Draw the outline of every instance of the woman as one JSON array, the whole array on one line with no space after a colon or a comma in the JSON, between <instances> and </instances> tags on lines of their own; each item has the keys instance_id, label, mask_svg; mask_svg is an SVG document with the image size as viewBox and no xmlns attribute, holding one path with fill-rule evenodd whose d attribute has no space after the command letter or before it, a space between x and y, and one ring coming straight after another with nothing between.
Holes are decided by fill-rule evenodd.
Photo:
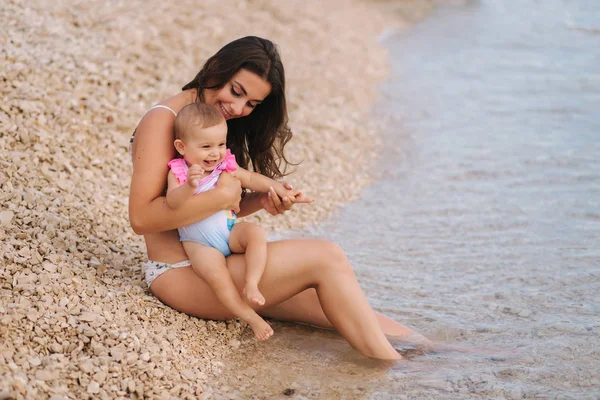
<instances>
[{"instance_id":1,"label":"woman","mask_svg":"<svg viewBox=\"0 0 600 400\"><path fill-rule=\"evenodd\" d=\"M209 59L193 81L183 87L182 92L151 108L141 120L132 139L133 172L129 204L130 222L135 232L144 235L149 261L144 267L151 292L164 303L184 313L206 319L223 320L233 318L232 314L220 304L209 286L192 269L178 237L176 228L196 222L224 209L233 209L242 217L263 209L274 215L282 214L293 206L291 199L281 199L274 193L250 193L242 197L240 183L226 172L221 176L216 189L194 196L185 207L173 211L167 206L164 195L167 176L167 162L175 157L173 126L176 113L190 103L200 101L215 106L227 120L229 132L227 142L241 167L247 168L250 161L257 172L276 178L283 176L277 161L284 161L283 148L293 135L287 126L284 69L275 45L267 40L256 37L246 37L230 43ZM393 360L402 358L384 335L423 338L407 328L372 310L362 292L347 258L339 246L323 240L289 240L269 243L267 265L259 287L267 300L265 305L254 307L260 315L281 320L300 322L338 330L355 349L370 357ZM243 287L246 266L243 254L227 257L227 266L238 289ZM293 202L311 202L309 198L301 197Z\"/></svg>"}]
</instances>

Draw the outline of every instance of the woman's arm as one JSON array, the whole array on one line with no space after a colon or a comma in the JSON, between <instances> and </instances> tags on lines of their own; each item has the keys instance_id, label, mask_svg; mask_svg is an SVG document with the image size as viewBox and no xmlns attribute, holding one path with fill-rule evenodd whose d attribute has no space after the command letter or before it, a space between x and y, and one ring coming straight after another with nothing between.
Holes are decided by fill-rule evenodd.
<instances>
[{"instance_id":1,"label":"woman's arm","mask_svg":"<svg viewBox=\"0 0 600 400\"><path fill-rule=\"evenodd\" d=\"M273 188L279 197L283 198L288 197L294 197L298 191L294 191L286 187L281 183L258 173L249 171L238 166L234 174L240 180L242 187L252 190L254 192L260 192L265 193L269 192L270 188Z\"/></svg>"},{"instance_id":2,"label":"woman's arm","mask_svg":"<svg viewBox=\"0 0 600 400\"><path fill-rule=\"evenodd\" d=\"M274 189L271 187L267 193L261 193L257 192L253 193L247 193L242 200L240 204L240 210L238 213L238 217L243 217L263 209L272 215L277 215L282 214L291 209L295 203L312 203L314 199L307 197L301 192L294 198L287 197L281 198L277 195ZM285 181L280 183L287 189L292 189L291 185Z\"/></svg>"},{"instance_id":3,"label":"woman's arm","mask_svg":"<svg viewBox=\"0 0 600 400\"><path fill-rule=\"evenodd\" d=\"M146 114L137 128L133 145L133 159L134 171L132 176L129 199L129 213L130 223L134 231L138 234L154 233L178 228L201 220L221 210L228 209L238 210L241 193L240 182L224 172L215 189L195 195L186 202L186 206L175 210L168 207L164 193L166 188L168 168L167 164L175 155L175 150L173 146L173 115L158 109Z\"/></svg>"},{"instance_id":4,"label":"woman's arm","mask_svg":"<svg viewBox=\"0 0 600 400\"><path fill-rule=\"evenodd\" d=\"M262 198L267 195L265 193L251 192L247 192L240 203L240 209L236 216L240 217L244 217L252 214L263 209Z\"/></svg>"},{"instance_id":5,"label":"woman's arm","mask_svg":"<svg viewBox=\"0 0 600 400\"><path fill-rule=\"evenodd\" d=\"M180 184L179 180L175 175L172 170L168 172L168 176L167 180L168 186L166 196L166 201L170 208L175 209L179 208L188 200L193 196L196 189L205 172L199 165L191 165L188 170L186 183Z\"/></svg>"},{"instance_id":6,"label":"woman's arm","mask_svg":"<svg viewBox=\"0 0 600 400\"><path fill-rule=\"evenodd\" d=\"M166 195L166 199L167 203L171 209L177 209L181 207L194 193L194 187L186 183L182 184L184 185L179 184L178 180L175 176L172 171L169 171L167 180L168 184L168 187Z\"/></svg>"}]
</instances>

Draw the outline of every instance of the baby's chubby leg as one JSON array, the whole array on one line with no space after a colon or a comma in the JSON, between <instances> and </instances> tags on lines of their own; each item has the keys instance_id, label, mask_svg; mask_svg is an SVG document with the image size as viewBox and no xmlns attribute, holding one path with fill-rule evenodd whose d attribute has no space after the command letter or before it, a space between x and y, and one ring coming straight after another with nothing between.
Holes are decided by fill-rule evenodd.
<instances>
[{"instance_id":1,"label":"baby's chubby leg","mask_svg":"<svg viewBox=\"0 0 600 400\"><path fill-rule=\"evenodd\" d=\"M220 302L235 315L249 324L253 330L257 339L262 340L268 339L273 334L273 330L269 324L265 321L245 302L241 298L227 268L225 258L221 252L214 248L193 242L184 241L183 246L192 264L192 267L198 275L202 277L212 288Z\"/></svg>"},{"instance_id":2,"label":"baby's chubby leg","mask_svg":"<svg viewBox=\"0 0 600 400\"><path fill-rule=\"evenodd\" d=\"M261 279L266 265L267 257L267 241L266 234L262 228L254 223L244 222L235 224L230 234L229 245L232 252L237 253L245 253L247 268L246 267L245 285L243 291L249 303L261 306L265 304L265 299L259 290L258 285Z\"/></svg>"}]
</instances>

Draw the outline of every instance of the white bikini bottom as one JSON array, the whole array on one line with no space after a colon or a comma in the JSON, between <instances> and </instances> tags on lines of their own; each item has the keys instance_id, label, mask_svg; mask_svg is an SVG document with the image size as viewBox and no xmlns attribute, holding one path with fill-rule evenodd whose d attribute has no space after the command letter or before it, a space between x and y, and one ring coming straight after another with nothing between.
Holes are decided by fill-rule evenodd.
<instances>
[{"instance_id":1,"label":"white bikini bottom","mask_svg":"<svg viewBox=\"0 0 600 400\"><path fill-rule=\"evenodd\" d=\"M191 261L187 260L172 264L161 262L151 261L149 260L143 264L143 271L145 276L145 280L149 288L154 280L155 279L162 274L167 271L171 269L183 267L191 266Z\"/></svg>"}]
</instances>

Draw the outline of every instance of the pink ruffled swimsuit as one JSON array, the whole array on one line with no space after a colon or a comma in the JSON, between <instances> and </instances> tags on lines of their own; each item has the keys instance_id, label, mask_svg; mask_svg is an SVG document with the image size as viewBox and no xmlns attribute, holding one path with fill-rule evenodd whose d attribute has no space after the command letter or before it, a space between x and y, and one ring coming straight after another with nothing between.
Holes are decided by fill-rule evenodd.
<instances>
[{"instance_id":1,"label":"pink ruffled swimsuit","mask_svg":"<svg viewBox=\"0 0 600 400\"><path fill-rule=\"evenodd\" d=\"M223 210L201 221L182 227L178 229L180 241L189 241L213 247L222 252L225 257L230 256L229 240L230 232L235 223L236 217L235 213L230 210ZM215 169L207 176L200 180L199 184L194 193L195 194L214 189L222 171L232 172L236 170L235 156L227 148L227 153L225 159L215 167ZM187 181L188 166L184 159L178 158L170 161L168 165L175 175L179 183L184 185Z\"/></svg>"}]
</instances>

